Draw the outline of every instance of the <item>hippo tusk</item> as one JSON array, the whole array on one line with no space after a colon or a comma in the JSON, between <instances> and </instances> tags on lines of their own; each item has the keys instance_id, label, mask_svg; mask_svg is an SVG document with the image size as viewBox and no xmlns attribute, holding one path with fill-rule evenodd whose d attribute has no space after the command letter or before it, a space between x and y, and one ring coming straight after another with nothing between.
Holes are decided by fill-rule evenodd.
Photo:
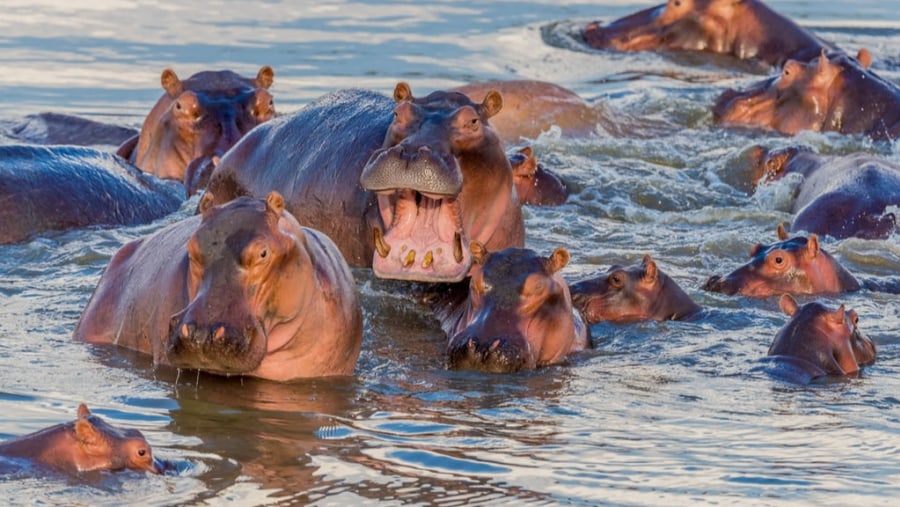
<instances>
[{"instance_id":1,"label":"hippo tusk","mask_svg":"<svg viewBox=\"0 0 900 507\"><path fill-rule=\"evenodd\" d=\"M385 241L383 237L382 232L379 227L375 227L374 232L374 239L375 247L378 253L381 258L386 258L390 252L391 248Z\"/></svg>"},{"instance_id":2,"label":"hippo tusk","mask_svg":"<svg viewBox=\"0 0 900 507\"><path fill-rule=\"evenodd\" d=\"M457 263L461 263L463 259L463 253L461 240L461 236L459 232L456 232L454 236L454 257Z\"/></svg>"},{"instance_id":3,"label":"hippo tusk","mask_svg":"<svg viewBox=\"0 0 900 507\"><path fill-rule=\"evenodd\" d=\"M409 250L409 251L403 262L403 267L405 268L410 266L415 260L416 253L415 250Z\"/></svg>"},{"instance_id":4,"label":"hippo tusk","mask_svg":"<svg viewBox=\"0 0 900 507\"><path fill-rule=\"evenodd\" d=\"M422 268L428 268L432 265L433 261L433 253L430 249L426 254L424 259L422 263Z\"/></svg>"}]
</instances>

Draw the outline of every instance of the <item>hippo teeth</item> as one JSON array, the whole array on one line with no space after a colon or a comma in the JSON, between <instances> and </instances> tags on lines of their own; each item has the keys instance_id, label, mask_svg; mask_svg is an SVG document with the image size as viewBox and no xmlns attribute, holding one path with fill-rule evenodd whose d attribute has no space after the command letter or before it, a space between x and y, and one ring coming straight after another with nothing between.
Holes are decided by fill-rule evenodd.
<instances>
[{"instance_id":1,"label":"hippo teeth","mask_svg":"<svg viewBox=\"0 0 900 507\"><path fill-rule=\"evenodd\" d=\"M461 235L458 231L454 235L454 241L453 245L454 249L454 258L457 263L461 263L463 259L463 252L461 239Z\"/></svg>"},{"instance_id":2,"label":"hippo teeth","mask_svg":"<svg viewBox=\"0 0 900 507\"><path fill-rule=\"evenodd\" d=\"M381 229L378 227L374 227L374 237L375 247L378 253L381 258L386 258L390 252L391 248L389 244L385 241Z\"/></svg>"}]
</instances>

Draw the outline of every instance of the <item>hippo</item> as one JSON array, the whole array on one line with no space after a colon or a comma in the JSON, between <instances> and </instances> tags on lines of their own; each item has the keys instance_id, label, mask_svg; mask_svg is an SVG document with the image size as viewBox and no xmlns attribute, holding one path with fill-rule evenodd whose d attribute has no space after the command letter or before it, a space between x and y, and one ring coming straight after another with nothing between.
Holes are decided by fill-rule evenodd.
<instances>
[{"instance_id":1,"label":"hippo","mask_svg":"<svg viewBox=\"0 0 900 507\"><path fill-rule=\"evenodd\" d=\"M21 242L43 233L87 226L105 226L128 225L147 223L177 210L183 202L184 190L182 184L158 179L151 175L143 173L113 154L92 148L68 146L4 145L0 149L0 224L0 245Z\"/></svg>"},{"instance_id":2,"label":"hippo","mask_svg":"<svg viewBox=\"0 0 900 507\"><path fill-rule=\"evenodd\" d=\"M857 291L861 288L859 282L827 252L820 247L817 235L789 237L783 225L779 224L777 230L778 242L771 245L756 244L751 250L749 262L723 277L716 275L709 278L703 287L704 290L732 295L737 294L754 297L766 297L780 293L799 294L815 294L849 292Z\"/></svg>"},{"instance_id":3,"label":"hippo","mask_svg":"<svg viewBox=\"0 0 900 507\"><path fill-rule=\"evenodd\" d=\"M755 83L743 91L728 89L719 96L713 110L714 122L721 125L742 126L771 129L786 135L794 135L803 130L822 132L831 131L847 134L862 134L877 140L890 140L900 136L900 87L870 71L861 62L844 54L827 55L823 50L817 58L806 63L793 59L786 62L778 75Z\"/></svg>"},{"instance_id":4,"label":"hippo","mask_svg":"<svg viewBox=\"0 0 900 507\"><path fill-rule=\"evenodd\" d=\"M275 115L273 97L268 90L273 83L274 73L271 67L263 66L254 78L245 78L229 70L199 72L184 80L179 79L173 69L165 69L161 75L161 84L165 91L145 119L139 134L122 143L117 153L141 169L158 177L183 181L189 196L204 185L215 162L245 134L257 125L272 119Z\"/></svg>"},{"instance_id":5,"label":"hippo","mask_svg":"<svg viewBox=\"0 0 900 507\"><path fill-rule=\"evenodd\" d=\"M564 248L556 248L549 257L544 257L529 249L513 247L491 253L479 242L471 242L470 247L475 267L468 283L459 284L429 302L449 339L446 363L449 369L469 369L490 372L513 372L559 363L572 353L591 348L589 331L580 314L573 307L568 285L558 272L569 262L569 252Z\"/></svg>"},{"instance_id":6,"label":"hippo","mask_svg":"<svg viewBox=\"0 0 900 507\"><path fill-rule=\"evenodd\" d=\"M571 286L571 290L573 302L590 325L603 321L623 323L645 320L683 320L694 315L702 309L666 274L660 270L651 256L646 254L640 265L625 267L615 265L610 267L604 275L580 281Z\"/></svg>"},{"instance_id":7,"label":"hippo","mask_svg":"<svg viewBox=\"0 0 900 507\"><path fill-rule=\"evenodd\" d=\"M776 335L768 351L768 356L785 359L805 371L810 379L828 376L842 376L855 374L864 366L873 364L876 358L876 347L873 341L858 330L858 314L853 310L846 311L842 304L837 310L830 310L824 305L818 302L812 302L799 306L792 296L784 294L779 301L780 309L791 318L787 323Z\"/></svg>"},{"instance_id":8,"label":"hippo","mask_svg":"<svg viewBox=\"0 0 900 507\"><path fill-rule=\"evenodd\" d=\"M125 244L111 259L75 329L74 339L90 343L113 344L153 356L153 364L200 370L223 375L244 375L278 381L309 377L352 374L361 348L362 319L358 293L351 272L332 241L320 232L299 226L295 218L285 211L283 196L273 191L264 200L245 197L214 207L212 194L206 193L200 203L201 213L165 227L154 234Z\"/></svg>"},{"instance_id":9,"label":"hippo","mask_svg":"<svg viewBox=\"0 0 900 507\"><path fill-rule=\"evenodd\" d=\"M595 133L602 118L601 113L574 92L556 84L543 81L529 80L493 80L473 83L453 88L447 91L463 93L475 102L481 102L492 91L499 92L503 98L503 109L495 116L491 118L491 124L505 144L514 144L526 139L535 139L555 125L565 137L583 137Z\"/></svg>"},{"instance_id":10,"label":"hippo","mask_svg":"<svg viewBox=\"0 0 900 507\"><path fill-rule=\"evenodd\" d=\"M503 107L500 93L492 92L477 104L461 93L438 91L416 99L407 84L401 81L395 88L393 101L376 92L354 89L332 92L292 115L280 117L253 130L228 152L214 170L208 188L220 203L241 195L257 196L273 189L284 193L288 210L303 224L333 237L350 266L372 267L376 277L427 282L457 282L467 277L472 264L468 245L475 240L494 250L524 244L524 223L511 169L502 143L488 121Z\"/></svg>"},{"instance_id":11,"label":"hippo","mask_svg":"<svg viewBox=\"0 0 900 507\"><path fill-rule=\"evenodd\" d=\"M790 174L798 174L802 179L792 203L791 212L796 214L791 225L791 231L805 231L841 239L852 237L867 239L885 239L898 231L897 215L887 209L900 206L900 165L883 158L864 153L856 153L844 156L822 156L802 147L791 147L770 151L762 149L757 172L761 181L765 183L780 179Z\"/></svg>"},{"instance_id":12,"label":"hippo","mask_svg":"<svg viewBox=\"0 0 900 507\"><path fill-rule=\"evenodd\" d=\"M151 447L140 432L134 429L119 429L107 423L101 418L91 413L83 402L78 408L76 421L55 425L33 433L0 442L0 456L25 459L45 467L73 475L78 473L101 470L116 471L127 469L161 474L165 466L153 456Z\"/></svg>"},{"instance_id":13,"label":"hippo","mask_svg":"<svg viewBox=\"0 0 900 507\"><path fill-rule=\"evenodd\" d=\"M135 129L119 125L111 124L67 114L51 112L27 115L24 120L12 126L6 135L20 142L36 144L90 146L118 146L138 133Z\"/></svg>"},{"instance_id":14,"label":"hippo","mask_svg":"<svg viewBox=\"0 0 900 507\"><path fill-rule=\"evenodd\" d=\"M509 160L513 173L513 177L519 200L523 205L546 206L557 206L563 204L568 197L569 193L565 185L558 176L537 162L531 146L526 146L509 155Z\"/></svg>"},{"instance_id":15,"label":"hippo","mask_svg":"<svg viewBox=\"0 0 900 507\"><path fill-rule=\"evenodd\" d=\"M774 11L759 0L670 0L665 4L651 7L616 20L604 27L598 22L589 23L581 32L585 42L593 48L632 51L663 49L671 51L684 50L724 54L747 60L753 59L778 68L787 60L807 61L816 57L822 49L835 50L834 46L823 41L791 20Z\"/></svg>"}]
</instances>

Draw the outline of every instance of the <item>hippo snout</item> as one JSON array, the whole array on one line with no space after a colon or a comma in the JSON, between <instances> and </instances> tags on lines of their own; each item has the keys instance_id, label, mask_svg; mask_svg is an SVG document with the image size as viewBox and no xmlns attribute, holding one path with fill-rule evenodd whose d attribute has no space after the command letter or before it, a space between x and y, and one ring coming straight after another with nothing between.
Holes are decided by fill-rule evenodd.
<instances>
[{"instance_id":1,"label":"hippo snout","mask_svg":"<svg viewBox=\"0 0 900 507\"><path fill-rule=\"evenodd\" d=\"M706 281L702 288L702 289L707 291L714 292L729 294L734 294L733 290L729 289L724 278L719 275L713 275Z\"/></svg>"},{"instance_id":2,"label":"hippo snout","mask_svg":"<svg viewBox=\"0 0 900 507\"><path fill-rule=\"evenodd\" d=\"M377 192L382 191L409 188L426 194L447 195L458 195L462 188L462 173L453 154L444 154L437 152L426 146L398 145L391 148L374 152L360 176L360 183L365 189Z\"/></svg>"},{"instance_id":3,"label":"hippo snout","mask_svg":"<svg viewBox=\"0 0 900 507\"><path fill-rule=\"evenodd\" d=\"M265 347L259 344L265 340L256 339L258 332L253 325L241 326L223 322L214 322L210 324L200 324L182 315L176 315L170 322L168 340L166 350L169 361L173 366L200 369L218 372L235 373L251 371L258 366L265 352Z\"/></svg>"},{"instance_id":4,"label":"hippo snout","mask_svg":"<svg viewBox=\"0 0 900 507\"><path fill-rule=\"evenodd\" d=\"M448 347L447 368L459 370L465 369L496 373L508 373L535 367L534 362L528 342L523 337L516 335L508 337L493 337L484 339L465 333L461 333L452 339Z\"/></svg>"}]
</instances>

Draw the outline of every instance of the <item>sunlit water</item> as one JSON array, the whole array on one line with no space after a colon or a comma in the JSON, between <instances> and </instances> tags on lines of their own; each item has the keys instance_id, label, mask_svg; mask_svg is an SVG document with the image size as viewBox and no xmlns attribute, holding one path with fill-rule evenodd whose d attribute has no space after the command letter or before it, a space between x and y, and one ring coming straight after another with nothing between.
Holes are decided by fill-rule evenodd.
<instances>
[{"instance_id":1,"label":"sunlit water","mask_svg":"<svg viewBox=\"0 0 900 507\"><path fill-rule=\"evenodd\" d=\"M41 111L69 112L136 128L160 93L159 74L168 65L184 77L200 70L229 68L251 76L265 63L276 69L274 92L280 113L290 112L335 87L360 86L388 93L399 79L421 92L483 79L523 77L554 80L610 112L595 137L572 141L549 132L533 142L538 158L563 176L574 191L569 203L556 209L526 209L527 246L547 254L559 244L569 247L573 260L563 273L573 281L650 253L706 311L700 321L593 326L596 350L573 357L569 363L515 376L452 372L443 369L444 337L426 310L402 296L403 285L378 281L366 270L356 270L366 320L363 352L353 378L316 380L287 385L152 369L145 359L71 342L72 330L109 258L125 242L189 215L195 203L152 225L112 230L77 230L0 248L0 440L73 419L79 401L115 424L141 429L158 455L178 465L170 475L98 474L75 479L22 471L0 475L0 497L12 504L112 505L317 503L321 504L838 505L894 505L900 495L900 297L869 291L821 299L834 308L843 302L860 314L860 327L879 344L879 360L858 378L804 387L773 379L760 369L769 343L785 319L775 299L751 300L700 291L707 276L737 267L753 243L774 241L776 223L787 219L789 188L779 184L751 195L738 169L743 151L757 143L779 148L797 140L827 154L869 151L900 162L897 144L874 144L861 138L803 133L796 140L755 132L722 130L711 125L710 106L721 89L761 78L738 65L690 57L586 51L570 36L575 26L593 19L611 20L649 3L527 1L321 2L274 0L252 4L230 1L6 0L0 21L0 123ZM900 11L889 1L777 1L771 5L851 52L869 47L878 73L900 83ZM824 240L823 244L862 280L894 281L900 271L900 243L896 236L885 241Z\"/></svg>"}]
</instances>

